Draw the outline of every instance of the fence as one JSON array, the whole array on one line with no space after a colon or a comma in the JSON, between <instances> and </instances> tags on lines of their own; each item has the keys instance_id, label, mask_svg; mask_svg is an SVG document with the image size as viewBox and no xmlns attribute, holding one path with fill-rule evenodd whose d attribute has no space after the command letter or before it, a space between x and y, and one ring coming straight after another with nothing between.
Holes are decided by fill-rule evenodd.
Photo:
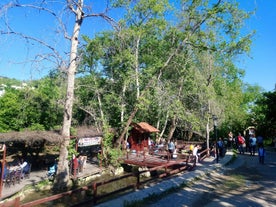
<instances>
[{"instance_id":1,"label":"fence","mask_svg":"<svg viewBox=\"0 0 276 207\"><path fill-rule=\"evenodd\" d=\"M192 169L195 165L195 161L194 157L188 156L186 161L186 165L180 165L176 168L168 171L168 166L159 166L147 169L133 173L128 173L124 175L104 181L99 182L95 182L88 186L86 186L73 190L43 198L37 200L22 204L20 202L20 197L18 197L13 200L7 201L0 204L0 207L30 207L41 204L44 204L48 202L63 198L66 196L70 196L77 193L90 191L94 193L92 193L92 198L86 200L81 203L78 203L78 205L88 203L92 203L96 204L99 200L127 190L132 189L139 189L140 185L153 180L157 178L154 177L145 181L141 181L140 178L143 173L159 170L162 168L165 168L165 172L157 176L161 178L173 175L182 171ZM134 183L130 183L126 186L108 193L99 195L98 192L98 188L101 186L107 185L119 180L130 177L134 177L137 181ZM209 148L200 153L200 160L205 159L209 154Z\"/></svg>"}]
</instances>

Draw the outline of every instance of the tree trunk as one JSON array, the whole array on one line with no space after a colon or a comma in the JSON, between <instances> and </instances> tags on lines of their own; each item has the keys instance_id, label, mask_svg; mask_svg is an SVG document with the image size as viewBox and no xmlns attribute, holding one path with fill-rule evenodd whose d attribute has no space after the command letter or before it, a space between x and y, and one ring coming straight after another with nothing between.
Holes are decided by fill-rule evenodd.
<instances>
[{"instance_id":1,"label":"tree trunk","mask_svg":"<svg viewBox=\"0 0 276 207\"><path fill-rule=\"evenodd\" d=\"M125 106L125 96L126 90L127 86L126 88L126 83L124 83L122 92L121 103L121 113L120 120L122 124L124 120Z\"/></svg>"},{"instance_id":2,"label":"tree trunk","mask_svg":"<svg viewBox=\"0 0 276 207\"><path fill-rule=\"evenodd\" d=\"M165 130L167 126L169 115L169 113L167 112L165 121L162 131L161 129L160 138L162 138L164 133L165 133Z\"/></svg>"},{"instance_id":3,"label":"tree trunk","mask_svg":"<svg viewBox=\"0 0 276 207\"><path fill-rule=\"evenodd\" d=\"M206 145L207 149L211 148L210 147L209 140L210 133L209 126L209 118L208 121L206 125ZM208 157L210 154L210 152L208 151L207 152Z\"/></svg>"},{"instance_id":4,"label":"tree trunk","mask_svg":"<svg viewBox=\"0 0 276 207\"><path fill-rule=\"evenodd\" d=\"M139 74L139 61L138 59L139 55L139 51L140 35L136 41L135 56L135 70L136 86L136 92L137 90L136 94L137 93L136 95L137 101L140 96L140 89Z\"/></svg>"},{"instance_id":5,"label":"tree trunk","mask_svg":"<svg viewBox=\"0 0 276 207\"><path fill-rule=\"evenodd\" d=\"M172 124L171 124L168 136L168 142L172 139L174 132L176 128L176 116L174 116L172 120Z\"/></svg>"},{"instance_id":6,"label":"tree trunk","mask_svg":"<svg viewBox=\"0 0 276 207\"><path fill-rule=\"evenodd\" d=\"M59 162L58 163L57 179L55 181L56 189L61 189L67 187L69 183L70 179L68 163L68 149L70 142L70 132L72 116L72 112L74 97L75 74L77 67L77 50L79 42L78 39L81 26L83 18L82 14L83 0L78 0L78 4L75 10L72 5L70 8L75 14L75 22L73 32L71 38L70 61L67 73L67 91L65 104L64 111L62 131L63 140L60 146Z\"/></svg>"}]
</instances>

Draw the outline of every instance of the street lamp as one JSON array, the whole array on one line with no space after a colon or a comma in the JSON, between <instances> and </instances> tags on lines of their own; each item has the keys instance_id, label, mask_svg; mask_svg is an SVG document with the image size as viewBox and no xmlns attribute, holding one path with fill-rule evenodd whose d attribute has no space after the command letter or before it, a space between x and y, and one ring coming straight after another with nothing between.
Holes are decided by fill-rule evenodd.
<instances>
[{"instance_id":1,"label":"street lamp","mask_svg":"<svg viewBox=\"0 0 276 207\"><path fill-rule=\"evenodd\" d=\"M215 142L216 156L216 160L217 164L219 160L218 154L219 156L218 151L217 134L217 123L218 119L216 115L212 115L212 116L214 127Z\"/></svg>"}]
</instances>

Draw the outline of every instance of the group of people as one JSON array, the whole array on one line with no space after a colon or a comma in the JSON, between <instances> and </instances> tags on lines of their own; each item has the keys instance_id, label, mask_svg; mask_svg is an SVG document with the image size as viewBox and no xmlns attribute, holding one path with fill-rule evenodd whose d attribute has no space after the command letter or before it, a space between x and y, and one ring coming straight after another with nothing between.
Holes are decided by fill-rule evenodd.
<instances>
[{"instance_id":1,"label":"group of people","mask_svg":"<svg viewBox=\"0 0 276 207\"><path fill-rule=\"evenodd\" d=\"M192 154L195 158L196 163L200 162L199 161L199 156L198 151L200 146L197 144L193 145L192 143L189 148L190 154ZM170 154L170 155L172 158L176 158L177 154L176 156L176 147L173 141L171 139L170 142L168 144L168 150Z\"/></svg>"},{"instance_id":2,"label":"group of people","mask_svg":"<svg viewBox=\"0 0 276 207\"><path fill-rule=\"evenodd\" d=\"M13 166L9 166L11 165L6 161L4 161L4 164L1 163L0 173L1 173L3 179L6 179L8 176L12 171L20 171L21 173L21 178L23 179L25 176L26 175L30 173L31 164L29 163L25 160L24 159L20 159L17 164L18 165ZM2 170L2 166L4 166L4 169L2 173Z\"/></svg>"},{"instance_id":3,"label":"group of people","mask_svg":"<svg viewBox=\"0 0 276 207\"><path fill-rule=\"evenodd\" d=\"M240 133L239 133L237 137L235 138L231 136L229 136L229 140L231 139L235 146L237 146L237 148L240 154L245 154L246 151L249 151L250 155L250 156L254 156L258 153L259 158L259 162L262 164L264 164L265 151L263 141L263 137L261 136L256 137L254 133L249 134L249 137L247 141ZM233 135L232 134L231 131L229 134Z\"/></svg>"},{"instance_id":4,"label":"group of people","mask_svg":"<svg viewBox=\"0 0 276 207\"><path fill-rule=\"evenodd\" d=\"M74 176L79 173L83 172L83 170L85 167L87 160L87 156L84 156L80 155L76 156L74 153L73 156L71 163L71 171L73 176L74 174Z\"/></svg>"}]
</instances>

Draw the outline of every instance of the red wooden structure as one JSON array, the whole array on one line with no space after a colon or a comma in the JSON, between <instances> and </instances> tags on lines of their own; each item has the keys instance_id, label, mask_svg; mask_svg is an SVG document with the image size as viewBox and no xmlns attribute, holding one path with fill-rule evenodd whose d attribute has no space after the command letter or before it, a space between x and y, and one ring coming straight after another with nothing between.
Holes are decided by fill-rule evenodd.
<instances>
[{"instance_id":1,"label":"red wooden structure","mask_svg":"<svg viewBox=\"0 0 276 207\"><path fill-rule=\"evenodd\" d=\"M0 199L2 196L3 185L4 173L5 166L6 162L5 164L6 160L6 145L4 144L0 144L0 153L2 153L1 164L0 180Z\"/></svg>"},{"instance_id":2,"label":"red wooden structure","mask_svg":"<svg viewBox=\"0 0 276 207\"><path fill-rule=\"evenodd\" d=\"M151 133L155 133L159 132L159 130L145 122L142 122L138 123L133 123L131 124L132 128L130 132L130 137L129 135L128 141L130 145L130 149L133 150L140 151L144 151L144 149L149 147L149 143L150 135Z\"/></svg>"}]
</instances>

